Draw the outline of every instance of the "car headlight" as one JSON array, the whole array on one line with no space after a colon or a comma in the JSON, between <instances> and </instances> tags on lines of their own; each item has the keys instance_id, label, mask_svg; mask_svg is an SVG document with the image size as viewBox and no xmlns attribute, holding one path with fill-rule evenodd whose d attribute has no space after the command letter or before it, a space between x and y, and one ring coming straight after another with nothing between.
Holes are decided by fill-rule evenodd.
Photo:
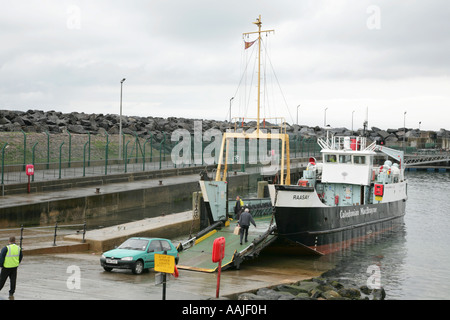
<instances>
[{"instance_id":1,"label":"car headlight","mask_svg":"<svg viewBox=\"0 0 450 320\"><path fill-rule=\"evenodd\" d=\"M123 261L132 261L133 259L133 257L125 257L120 259Z\"/></svg>"}]
</instances>

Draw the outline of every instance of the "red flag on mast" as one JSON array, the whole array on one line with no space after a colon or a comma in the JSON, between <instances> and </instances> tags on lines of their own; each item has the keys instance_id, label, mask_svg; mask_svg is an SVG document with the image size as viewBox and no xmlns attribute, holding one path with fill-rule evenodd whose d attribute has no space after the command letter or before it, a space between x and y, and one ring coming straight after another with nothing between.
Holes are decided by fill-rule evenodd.
<instances>
[{"instance_id":1,"label":"red flag on mast","mask_svg":"<svg viewBox=\"0 0 450 320\"><path fill-rule=\"evenodd\" d=\"M245 45L245 49L247 49L253 45L256 41L257 40L251 41L253 42L248 42L244 40Z\"/></svg>"}]
</instances>

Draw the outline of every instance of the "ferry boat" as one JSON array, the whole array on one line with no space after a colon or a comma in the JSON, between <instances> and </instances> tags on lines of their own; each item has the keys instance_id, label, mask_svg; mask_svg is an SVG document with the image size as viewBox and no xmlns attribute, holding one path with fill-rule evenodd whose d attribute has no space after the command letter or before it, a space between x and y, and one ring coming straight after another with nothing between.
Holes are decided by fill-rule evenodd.
<instances>
[{"instance_id":1,"label":"ferry boat","mask_svg":"<svg viewBox=\"0 0 450 320\"><path fill-rule=\"evenodd\" d=\"M301 179L294 184L291 183L289 137L284 126L274 131L265 131L265 120L260 117L260 65L258 61L258 89L256 128L244 130L235 125L235 132L224 132L222 139L215 179L201 177L200 186L210 223L227 220L227 174L230 161L234 156L233 146L236 139L247 140L274 140L281 148L278 159L276 184L269 184L270 201L273 207L273 216L277 228L270 228L271 232L275 233L286 249L291 243L297 252L321 255L340 250L357 241L392 228L401 222L404 215L407 197L407 182L404 176L403 152L378 145L363 136L333 136L328 129L325 139L319 138L318 142L321 147L322 160L319 164L314 158L310 159ZM260 62L261 42L261 34L273 32L273 30L261 30L261 15L254 24L258 26L258 31L245 33L243 35L256 34L258 38L250 44L258 43L258 60ZM379 152L391 157L396 163L388 160L380 166L375 165L375 158Z\"/></svg>"},{"instance_id":2,"label":"ferry boat","mask_svg":"<svg viewBox=\"0 0 450 320\"><path fill-rule=\"evenodd\" d=\"M356 242L374 234L383 232L401 224L403 220L407 198L407 182L404 176L403 152L378 145L374 142L368 144L367 137L332 136L327 131L327 138L317 140L321 147L322 161L318 162L312 157L302 175L295 185L269 185L269 190L274 210L278 236L303 246L307 252L317 254L328 254L345 248ZM380 167L375 164L375 158L379 152L389 157Z\"/></svg>"}]
</instances>

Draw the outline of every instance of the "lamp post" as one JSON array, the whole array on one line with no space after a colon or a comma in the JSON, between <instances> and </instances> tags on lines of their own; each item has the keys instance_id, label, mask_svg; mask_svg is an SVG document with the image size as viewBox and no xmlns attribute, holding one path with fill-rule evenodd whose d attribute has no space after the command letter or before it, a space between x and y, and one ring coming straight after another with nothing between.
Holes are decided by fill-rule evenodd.
<instances>
[{"instance_id":1,"label":"lamp post","mask_svg":"<svg viewBox=\"0 0 450 320\"><path fill-rule=\"evenodd\" d=\"M232 100L235 98L233 97L230 98L229 114L229 121L231 127L231 108Z\"/></svg>"},{"instance_id":2,"label":"lamp post","mask_svg":"<svg viewBox=\"0 0 450 320\"><path fill-rule=\"evenodd\" d=\"M405 142L406 138L406 113L407 113L405 110L404 115L404 128L403 143L404 154L406 154L406 140Z\"/></svg>"},{"instance_id":3,"label":"lamp post","mask_svg":"<svg viewBox=\"0 0 450 320\"><path fill-rule=\"evenodd\" d=\"M299 125L298 118L298 110L300 106L299 104L297 107L297 120L296 118L297 122L297 127Z\"/></svg>"},{"instance_id":4,"label":"lamp post","mask_svg":"<svg viewBox=\"0 0 450 320\"><path fill-rule=\"evenodd\" d=\"M120 108L119 127L119 160L123 159L122 158L122 96L123 82L127 79L123 78L120 83L121 83L120 102Z\"/></svg>"},{"instance_id":5,"label":"lamp post","mask_svg":"<svg viewBox=\"0 0 450 320\"><path fill-rule=\"evenodd\" d=\"M326 114L328 107L326 107L324 111L324 127L326 127Z\"/></svg>"},{"instance_id":6,"label":"lamp post","mask_svg":"<svg viewBox=\"0 0 450 320\"><path fill-rule=\"evenodd\" d=\"M353 134L353 118L355 110L353 110L352 113L352 124L351 129L352 127L351 131L352 129L352 136Z\"/></svg>"}]
</instances>

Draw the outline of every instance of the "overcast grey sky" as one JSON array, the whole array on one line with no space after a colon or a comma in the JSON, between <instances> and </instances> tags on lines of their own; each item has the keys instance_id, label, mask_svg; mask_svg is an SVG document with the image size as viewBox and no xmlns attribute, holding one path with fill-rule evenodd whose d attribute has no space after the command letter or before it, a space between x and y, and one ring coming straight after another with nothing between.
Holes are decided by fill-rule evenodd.
<instances>
[{"instance_id":1,"label":"overcast grey sky","mask_svg":"<svg viewBox=\"0 0 450 320\"><path fill-rule=\"evenodd\" d=\"M28 0L10 1L0 0L0 109L25 110L31 109L110 114L119 114L120 80L125 77L123 97L123 114L131 116L178 117L225 120L229 115L230 98L235 95L242 74L244 53L242 33L258 30L252 23L261 14L264 29L276 29L268 41L271 62L283 94L276 103L277 116L284 116L289 123L296 123L298 104L299 124L323 126L326 107L326 122L334 127L350 127L354 110L354 128L362 127L367 107L369 111L369 125L386 129L402 127L406 110L406 127L415 128L421 123L421 129L429 130L450 129L450 58L450 2L443 0L375 0L329 1L279 0L275 1L257 0L141 0L124 1L106 0ZM232 117L243 111L236 98L232 104Z\"/></svg>"}]
</instances>

